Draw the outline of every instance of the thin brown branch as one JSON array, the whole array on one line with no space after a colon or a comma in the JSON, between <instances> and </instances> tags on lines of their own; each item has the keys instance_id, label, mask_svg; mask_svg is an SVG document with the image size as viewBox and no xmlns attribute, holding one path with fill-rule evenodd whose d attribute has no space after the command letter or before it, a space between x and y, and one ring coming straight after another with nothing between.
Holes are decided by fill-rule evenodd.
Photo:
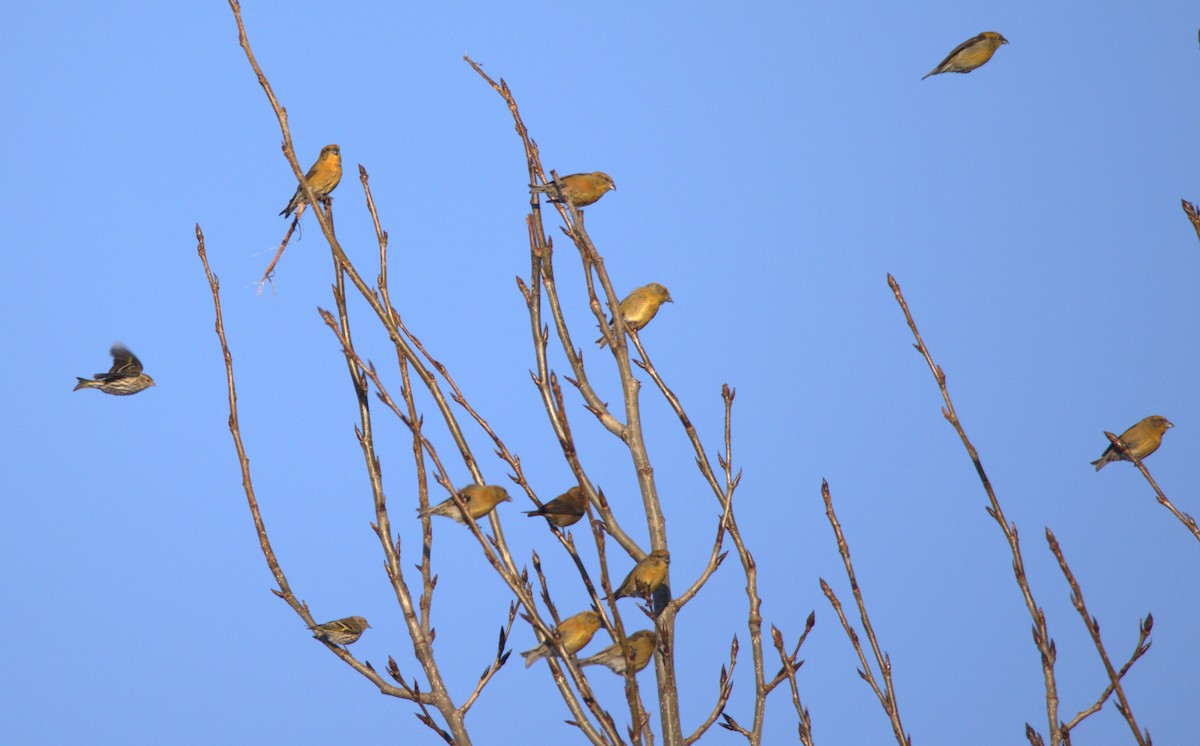
<instances>
[{"instance_id":1,"label":"thin brown branch","mask_svg":"<svg viewBox=\"0 0 1200 746\"><path fill-rule=\"evenodd\" d=\"M1054 670L1056 652L1053 640L1049 636L1044 612L1035 601L1025 572L1016 525L1008 523L976 450L968 438L958 417L948 391L945 373L933 360L923 341L897 281L889 273L888 282L916 341L914 346L923 357L935 379L943 399L942 414L956 431L974 466L989 500L988 513L997 523L1009 545L1013 560L1014 575L1033 623L1034 642L1040 654L1046 698L1047 723L1051 733L1057 733L1059 721L1058 714L1059 701ZM1051 746L1060 744L1059 736L1051 735Z\"/></svg>"},{"instance_id":2,"label":"thin brown branch","mask_svg":"<svg viewBox=\"0 0 1200 746\"><path fill-rule=\"evenodd\" d=\"M739 646L736 636L732 640L728 667L722 666L718 681L718 697L708 717L697 727L695 731L684 740L685 746L695 743L705 734L723 713L733 690L732 675L736 665Z\"/></svg>"},{"instance_id":3,"label":"thin brown branch","mask_svg":"<svg viewBox=\"0 0 1200 746\"><path fill-rule=\"evenodd\" d=\"M901 746L907 746L912 740L904 733L893 683L890 658L881 648L870 620L863 596L852 564L849 547L833 507L831 494L827 482L823 480L821 492L825 504L827 517L834 531L838 549L843 561L862 624L884 683L883 691L879 687L856 634L850 626L831 587L822 578L821 587L833 605L860 659L863 668L858 672L869 684L878 698L892 726L894 735Z\"/></svg>"},{"instance_id":4,"label":"thin brown branch","mask_svg":"<svg viewBox=\"0 0 1200 746\"><path fill-rule=\"evenodd\" d=\"M241 436L238 416L237 399L232 357L225 334L219 291L219 280L211 270L207 257L202 229L196 224L197 249L213 299L215 315L215 329L221 348L225 364L229 411L229 426L237 454L242 476L242 482L261 549L270 571L276 580L279 590L273 592L285 601L301 618L307 627L316 624L306 605L297 599L292 590L271 546L253 487L248 458ZM332 652L378 687L382 693L404 699L414 699L413 695L401 688L394 687L383 680L370 666L360 662L344 648L336 645L325 644ZM424 699L416 698L420 702L431 702L427 695Z\"/></svg>"},{"instance_id":5,"label":"thin brown branch","mask_svg":"<svg viewBox=\"0 0 1200 746\"><path fill-rule=\"evenodd\" d=\"M1121 451L1126 458L1134 463L1155 492L1157 501L1171 512L1193 535L1196 539L1200 541L1200 527L1191 515L1178 510L1159 487L1141 459L1137 458L1120 437L1106 431L1104 433L1111 443Z\"/></svg>"},{"instance_id":6,"label":"thin brown branch","mask_svg":"<svg viewBox=\"0 0 1200 746\"><path fill-rule=\"evenodd\" d=\"M1149 746L1150 740L1148 731L1143 735L1136 722L1126 695L1120 682L1125 670L1119 673L1114 667L1101 639L1099 622L1088 612L1081 589L1063 554L1062 549L1052 531L1046 528L1046 539L1071 589L1071 601L1080 615L1092 638L1109 678L1111 688L1117 695L1119 702L1117 708L1127 722L1139 746Z\"/></svg>"}]
</instances>

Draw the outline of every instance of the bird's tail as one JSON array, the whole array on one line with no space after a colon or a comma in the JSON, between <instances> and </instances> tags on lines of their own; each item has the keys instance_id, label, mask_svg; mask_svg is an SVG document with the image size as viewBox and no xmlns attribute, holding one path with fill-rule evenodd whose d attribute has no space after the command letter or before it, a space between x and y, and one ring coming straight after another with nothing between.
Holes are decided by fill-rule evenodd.
<instances>
[{"instance_id":1,"label":"bird's tail","mask_svg":"<svg viewBox=\"0 0 1200 746\"><path fill-rule=\"evenodd\" d=\"M530 667L537 661L544 657L545 653L545 645L520 653L525 660L526 669Z\"/></svg>"},{"instance_id":2,"label":"bird's tail","mask_svg":"<svg viewBox=\"0 0 1200 746\"><path fill-rule=\"evenodd\" d=\"M77 377L78 383L72 390L75 391L86 388L93 388L99 385L96 381L80 377Z\"/></svg>"}]
</instances>

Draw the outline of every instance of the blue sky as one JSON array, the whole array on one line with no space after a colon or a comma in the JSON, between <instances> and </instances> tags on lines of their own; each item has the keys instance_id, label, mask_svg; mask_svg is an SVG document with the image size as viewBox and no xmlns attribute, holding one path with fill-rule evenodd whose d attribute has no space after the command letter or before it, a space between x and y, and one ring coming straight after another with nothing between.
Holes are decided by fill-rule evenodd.
<instances>
[{"instance_id":1,"label":"blue sky","mask_svg":"<svg viewBox=\"0 0 1200 746\"><path fill-rule=\"evenodd\" d=\"M1177 424L1147 464L1180 508L1194 513L1200 419L1197 274L1200 245L1178 202L1200 199L1194 129L1200 117L1196 7L1182 2L1073 9L1019 1L987 12L959 3L640 7L617 4L418 4L246 3L243 14L259 61L289 113L298 156L306 167L325 143L340 143L347 171L334 203L340 241L369 278L376 249L355 167L364 164L392 247L392 295L404 316L522 461L539 494L556 496L570 480L532 384L528 321L513 277L528 274L525 161L504 103L460 58L467 53L511 85L548 169L608 171L619 188L587 212L588 227L620 292L657 280L675 297L641 337L714 454L721 432L720 384L735 386L734 460L743 473L738 517L759 566L764 618L794 640L810 610L818 615L798 681L819 743L886 743L891 731L817 582L850 594L819 494L828 478L879 638L891 657L902 717L917 743L1014 744L1028 721L1045 733L1041 672L1006 547L886 283L897 276L1024 549L1028 574L1056 642L1063 718L1091 704L1106 681L1042 532L1054 529L1116 661L1133 650L1139 617L1154 612L1153 647L1125 680L1137 720L1162 744L1190 738L1200 656L1197 544L1127 463L1091 471L1111 432L1158 413ZM414 671L407 635L383 574L343 358L315 308L330 307L331 260L311 215L279 265L275 290L257 296L254 285L288 225L277 214L295 189L274 118L241 50L225 4L22 4L8 9L2 131L16 179L7 191L5 337L11 355L0 534L0 598L17 628L0 674L0 736L10 743L325 743L387 738L437 743L406 703L383 697L321 647L275 596L252 529L228 432L223 370L193 230L200 223L222 290L247 446L265 520L291 585L321 619L363 613L374 625L354 649L381 670L389 654ZM464 699L489 661L509 599L465 531L436 527L438 657L455 696ZM647 437L667 517L676 585L702 568L717 512L674 417L647 385L643 399ZM731 560L678 620L684 730L708 714L733 634L746 646L744 580ZM515 660L497 675L468 720L479 744L575 740L544 665L525 670ZM628 459L567 392L587 471L632 527L640 505ZM407 436L376 407L392 521L409 550L420 537ZM504 530L520 561L541 554L563 609L586 599L548 531L504 504ZM107 369L114 339L136 351L159 386L130 399L71 391L75 376ZM957 43L986 29L1011 40L979 71L920 80ZM558 271L578 338L593 336L577 265L561 239ZM1089 744L1128 743L1128 730L1110 704L1075 733ZM783 690L768 707L767 743L792 742L795 716ZM390 375L388 348L359 303L360 347ZM609 402L619 395L610 357L586 350L590 373ZM728 712L750 720L752 676L744 653ZM469 437L489 482L509 482L478 431ZM591 679L620 717L621 680L602 671ZM519 622L510 644L518 652L537 642ZM716 728L705 742L743 742Z\"/></svg>"}]
</instances>

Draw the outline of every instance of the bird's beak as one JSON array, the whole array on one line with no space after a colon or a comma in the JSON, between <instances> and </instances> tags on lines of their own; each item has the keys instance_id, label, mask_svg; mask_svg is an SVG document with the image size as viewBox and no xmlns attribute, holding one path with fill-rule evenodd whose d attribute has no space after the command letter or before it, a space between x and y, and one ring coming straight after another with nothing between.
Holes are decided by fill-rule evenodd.
<instances>
[{"instance_id":1,"label":"bird's beak","mask_svg":"<svg viewBox=\"0 0 1200 746\"><path fill-rule=\"evenodd\" d=\"M667 302L673 303L674 302L672 298L669 295L666 299L666 303Z\"/></svg>"},{"instance_id":2,"label":"bird's beak","mask_svg":"<svg viewBox=\"0 0 1200 746\"><path fill-rule=\"evenodd\" d=\"M1168 429L1174 427L1173 423L1172 423L1169 421L1166 422L1166 426Z\"/></svg>"}]
</instances>

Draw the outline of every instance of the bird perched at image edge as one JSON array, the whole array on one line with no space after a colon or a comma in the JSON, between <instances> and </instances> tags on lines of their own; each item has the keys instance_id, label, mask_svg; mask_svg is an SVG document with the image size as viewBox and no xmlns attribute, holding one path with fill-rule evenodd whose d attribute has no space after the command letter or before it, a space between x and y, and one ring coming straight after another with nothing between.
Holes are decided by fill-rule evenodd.
<instances>
[{"instance_id":1,"label":"bird perched at image edge","mask_svg":"<svg viewBox=\"0 0 1200 746\"><path fill-rule=\"evenodd\" d=\"M1157 415L1144 418L1121 434L1120 438L1128 448L1131 454L1140 460L1155 452L1160 447L1165 431L1175 426L1164 417ZM1097 472L1107 464L1121 460L1132 461L1114 443L1110 443L1100 458L1092 462Z\"/></svg>"},{"instance_id":2,"label":"bird perched at image edge","mask_svg":"<svg viewBox=\"0 0 1200 746\"><path fill-rule=\"evenodd\" d=\"M528 516L543 516L550 525L561 528L570 526L578 522L586 512L586 497L579 486L574 486L559 496L545 504L540 509L524 512Z\"/></svg>"},{"instance_id":3,"label":"bird perched at image edge","mask_svg":"<svg viewBox=\"0 0 1200 746\"><path fill-rule=\"evenodd\" d=\"M135 394L157 384L150 376L143 373L142 363L132 352L119 343L115 343L110 349L110 353L114 360L113 365L107 373L96 373L93 379L77 377L78 382L73 391L85 388L96 388L107 394L122 396Z\"/></svg>"},{"instance_id":4,"label":"bird perched at image edge","mask_svg":"<svg viewBox=\"0 0 1200 746\"><path fill-rule=\"evenodd\" d=\"M573 655L589 643L595 633L600 627L602 623L600 615L593 611L585 611L563 620L556 629L557 635L561 641L563 648L569 653ZM544 657L551 656L557 656L557 650L552 641L546 640L535 648L521 653L525 660L527 668L532 666L534 662Z\"/></svg>"},{"instance_id":5,"label":"bird perched at image edge","mask_svg":"<svg viewBox=\"0 0 1200 746\"><path fill-rule=\"evenodd\" d=\"M624 597L647 597L662 585L666 577L669 564L669 553L665 550L653 550L649 555L637 563L626 577L616 591L614 598L618 599Z\"/></svg>"},{"instance_id":6,"label":"bird perched at image edge","mask_svg":"<svg viewBox=\"0 0 1200 746\"><path fill-rule=\"evenodd\" d=\"M465 503L472 519L477 520L491 512L499 503L512 500L502 486L472 484L459 490L460 495ZM422 509L418 507L418 513L422 516L427 516L437 515L447 517L465 525L466 521L454 499L450 497L440 503Z\"/></svg>"},{"instance_id":7,"label":"bird perched at image edge","mask_svg":"<svg viewBox=\"0 0 1200 746\"><path fill-rule=\"evenodd\" d=\"M626 327L635 331L641 330L656 314L663 303L674 303L667 288L659 283L651 283L631 291L619 304L619 311ZM601 348L607 346L607 339L603 336L596 341ZM610 319L610 326L614 323Z\"/></svg>"},{"instance_id":8,"label":"bird perched at image edge","mask_svg":"<svg viewBox=\"0 0 1200 746\"><path fill-rule=\"evenodd\" d=\"M921 79L923 80L933 75L950 72L961 73L968 73L988 62L1000 45L1010 43L1004 36L996 32L986 31L972 38L955 47L945 59Z\"/></svg>"},{"instance_id":9,"label":"bird perched at image edge","mask_svg":"<svg viewBox=\"0 0 1200 746\"><path fill-rule=\"evenodd\" d=\"M322 149L317 160L309 170L305 177L315 197L319 200L329 195L339 183L342 176L340 149L337 144L329 144ZM307 202L302 185L298 186L293 196L280 215L288 217L301 205Z\"/></svg>"},{"instance_id":10,"label":"bird perched at image edge","mask_svg":"<svg viewBox=\"0 0 1200 746\"><path fill-rule=\"evenodd\" d=\"M360 616L353 616L307 627L314 632L314 638L323 640L335 645L348 645L357 641L366 629L370 627L366 619Z\"/></svg>"},{"instance_id":11,"label":"bird perched at image edge","mask_svg":"<svg viewBox=\"0 0 1200 746\"><path fill-rule=\"evenodd\" d=\"M595 203L609 190L617 190L614 181L607 173L598 172L571 174L545 184L530 186L531 193L543 193L549 195L550 201L560 203L567 199L578 208L589 206Z\"/></svg>"},{"instance_id":12,"label":"bird perched at image edge","mask_svg":"<svg viewBox=\"0 0 1200 746\"><path fill-rule=\"evenodd\" d=\"M653 657L656 644L656 633L651 630L641 630L628 637L626 641L630 652L630 660L635 674L644 669ZM595 655L579 660L579 666L596 665L605 665L615 673L624 674L626 670L627 660L620 643L614 643Z\"/></svg>"}]
</instances>

